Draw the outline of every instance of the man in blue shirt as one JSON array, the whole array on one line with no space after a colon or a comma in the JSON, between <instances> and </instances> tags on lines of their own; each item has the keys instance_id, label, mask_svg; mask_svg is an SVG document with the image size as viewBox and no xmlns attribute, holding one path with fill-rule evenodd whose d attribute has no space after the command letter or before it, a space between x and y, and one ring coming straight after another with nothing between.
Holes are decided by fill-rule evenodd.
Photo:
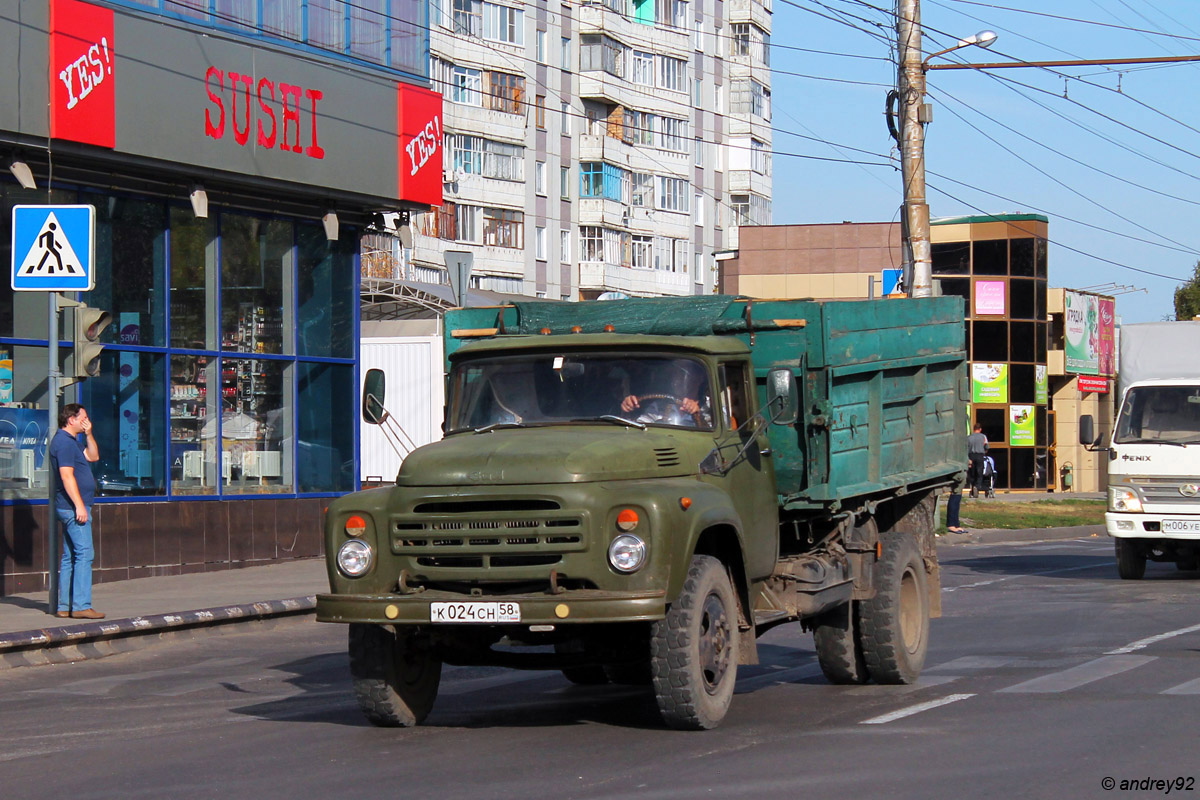
<instances>
[{"instance_id":1,"label":"man in blue shirt","mask_svg":"<svg viewBox=\"0 0 1200 800\"><path fill-rule=\"evenodd\" d=\"M49 447L52 468L57 470L59 478L54 500L54 514L63 523L65 543L59 572L57 616L81 619L101 619L106 616L92 608L92 565L94 557L91 508L96 486L90 464L99 460L98 447L92 433L92 424L85 409L77 404L66 404L58 413L59 430L55 434Z\"/></svg>"}]
</instances>

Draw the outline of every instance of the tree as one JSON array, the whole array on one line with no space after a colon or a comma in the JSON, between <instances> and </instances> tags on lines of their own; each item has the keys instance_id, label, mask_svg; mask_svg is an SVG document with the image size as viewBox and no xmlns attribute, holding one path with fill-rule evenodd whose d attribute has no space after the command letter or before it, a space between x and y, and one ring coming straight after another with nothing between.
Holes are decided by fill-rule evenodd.
<instances>
[{"instance_id":1,"label":"tree","mask_svg":"<svg viewBox=\"0 0 1200 800\"><path fill-rule=\"evenodd\" d=\"M1193 276L1190 280L1176 289L1174 296L1174 303L1176 315L1176 320L1183 321L1192 320L1200 316L1200 260L1195 267Z\"/></svg>"}]
</instances>

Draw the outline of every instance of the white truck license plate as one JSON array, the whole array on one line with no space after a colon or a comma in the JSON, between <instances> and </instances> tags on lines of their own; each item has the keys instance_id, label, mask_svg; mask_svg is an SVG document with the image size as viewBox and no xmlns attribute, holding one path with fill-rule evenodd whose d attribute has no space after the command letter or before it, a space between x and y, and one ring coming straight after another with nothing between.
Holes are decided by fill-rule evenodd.
<instances>
[{"instance_id":1,"label":"white truck license plate","mask_svg":"<svg viewBox=\"0 0 1200 800\"><path fill-rule=\"evenodd\" d=\"M1167 533L1187 533L1200 534L1200 520L1180 520L1166 519L1162 521L1162 532Z\"/></svg>"},{"instance_id":2,"label":"white truck license plate","mask_svg":"<svg viewBox=\"0 0 1200 800\"><path fill-rule=\"evenodd\" d=\"M514 602L433 602L430 606L430 619L432 623L505 623L520 622L521 617L519 604Z\"/></svg>"}]
</instances>

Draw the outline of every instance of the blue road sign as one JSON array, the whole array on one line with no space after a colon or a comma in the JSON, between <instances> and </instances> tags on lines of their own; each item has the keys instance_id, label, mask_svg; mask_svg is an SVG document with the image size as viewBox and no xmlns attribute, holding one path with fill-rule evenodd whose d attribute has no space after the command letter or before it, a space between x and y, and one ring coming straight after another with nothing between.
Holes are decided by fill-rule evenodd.
<instances>
[{"instance_id":1,"label":"blue road sign","mask_svg":"<svg viewBox=\"0 0 1200 800\"><path fill-rule=\"evenodd\" d=\"M94 288L94 252L95 208L90 205L17 205L12 208L12 255L11 288L16 291L88 291Z\"/></svg>"},{"instance_id":2,"label":"blue road sign","mask_svg":"<svg viewBox=\"0 0 1200 800\"><path fill-rule=\"evenodd\" d=\"M898 289L903 289L901 282L903 278L903 269L884 269L882 272L882 292L883 296L890 295Z\"/></svg>"}]
</instances>

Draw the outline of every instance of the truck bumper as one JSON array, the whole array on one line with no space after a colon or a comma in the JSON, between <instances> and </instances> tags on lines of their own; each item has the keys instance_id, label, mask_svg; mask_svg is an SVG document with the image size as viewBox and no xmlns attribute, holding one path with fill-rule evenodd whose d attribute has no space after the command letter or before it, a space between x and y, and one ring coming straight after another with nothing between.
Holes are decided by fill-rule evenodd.
<instances>
[{"instance_id":1,"label":"truck bumper","mask_svg":"<svg viewBox=\"0 0 1200 800\"><path fill-rule=\"evenodd\" d=\"M1155 540L1176 540L1200 542L1200 515L1192 513L1159 514L1153 513L1122 513L1106 512L1105 517L1106 530L1109 536L1116 538L1131 538ZM1172 530L1172 523L1185 522L1194 530Z\"/></svg>"},{"instance_id":2,"label":"truck bumper","mask_svg":"<svg viewBox=\"0 0 1200 800\"><path fill-rule=\"evenodd\" d=\"M316 600L316 619L321 622L393 624L430 624L430 604L434 602L489 602L500 601L519 604L521 615L519 623L500 623L507 625L556 625L578 623L653 621L664 618L667 606L665 592L620 593L595 590L569 590L556 595L532 594L477 597L448 592L430 591L409 595L373 595L319 594ZM460 627L474 623L438 623L443 625Z\"/></svg>"}]
</instances>

